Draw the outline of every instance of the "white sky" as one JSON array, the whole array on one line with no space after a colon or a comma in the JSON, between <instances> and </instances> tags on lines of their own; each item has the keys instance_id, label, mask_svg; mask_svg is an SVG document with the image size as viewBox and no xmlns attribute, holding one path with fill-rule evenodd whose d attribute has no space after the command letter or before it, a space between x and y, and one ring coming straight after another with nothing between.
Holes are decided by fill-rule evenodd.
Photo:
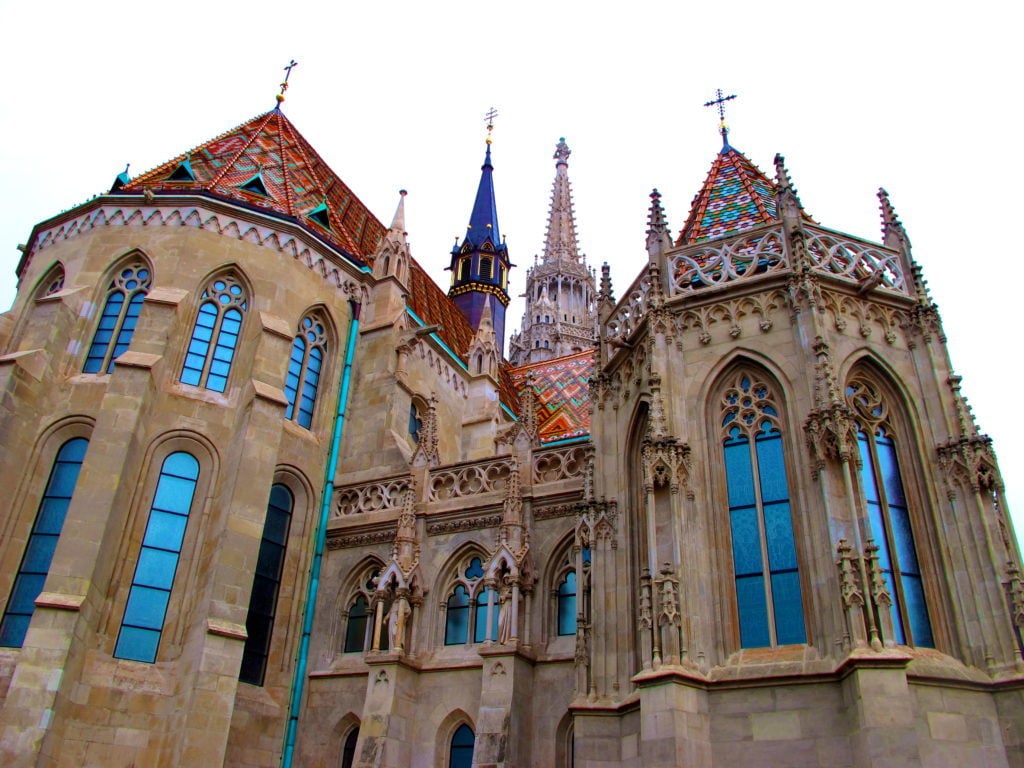
<instances>
[{"instance_id":1,"label":"white sky","mask_svg":"<svg viewBox=\"0 0 1024 768\"><path fill-rule=\"evenodd\" d=\"M822 224L876 240L880 237L876 187L885 185L908 231L944 320L951 356L982 429L994 438L1017 530L1024 531L1024 409L1004 407L1000 392L1023 371L1012 316L1020 295L1013 264L1022 258L1018 225L1024 162L1011 145L1020 115L1019 3L772 2L670 3L438 3L18 2L0 0L0 70L5 73L0 109L0 308L13 301L18 250L34 224L106 190L127 161L136 175L268 109L290 57L298 60L284 109L300 131L380 219L389 223L401 188L408 188L407 225L415 256L444 286L451 242L465 231L483 155L484 111L498 108L493 150L500 225L515 263L512 291L521 292L527 264L542 247L558 136L567 137L581 248L594 266L610 261L618 297L645 261L646 213L650 188L659 187L674 233L678 231L720 145L715 114L701 106L719 87L740 97L728 104L731 143L771 176L773 153L782 152L806 209ZM519 326L522 304L510 307L508 331Z\"/></svg>"}]
</instances>

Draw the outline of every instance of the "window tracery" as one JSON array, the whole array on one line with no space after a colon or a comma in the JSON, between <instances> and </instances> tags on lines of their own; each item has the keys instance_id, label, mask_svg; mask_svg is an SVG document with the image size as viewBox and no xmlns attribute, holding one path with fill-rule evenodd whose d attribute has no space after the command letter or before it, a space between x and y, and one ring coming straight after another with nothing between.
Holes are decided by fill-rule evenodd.
<instances>
[{"instance_id":1,"label":"window tracery","mask_svg":"<svg viewBox=\"0 0 1024 768\"><path fill-rule=\"evenodd\" d=\"M806 638L798 560L794 535L778 400L770 385L754 372L742 371L735 375L723 392L720 403L721 429L727 487L735 589L741 647L748 648L803 643Z\"/></svg>"},{"instance_id":2,"label":"window tracery","mask_svg":"<svg viewBox=\"0 0 1024 768\"><path fill-rule=\"evenodd\" d=\"M484 571L481 558L475 555L467 558L459 570L453 583L449 588L445 605L445 622L444 645L463 645L469 642L471 637L474 644L498 639L499 607L499 595L492 586L484 584ZM490 628L487 624L488 603L492 604Z\"/></svg>"},{"instance_id":3,"label":"window tracery","mask_svg":"<svg viewBox=\"0 0 1024 768\"><path fill-rule=\"evenodd\" d=\"M180 379L182 383L219 392L225 391L237 345L243 319L248 303L247 292L237 277L227 274L213 279L203 292Z\"/></svg>"},{"instance_id":4,"label":"window tracery","mask_svg":"<svg viewBox=\"0 0 1024 768\"><path fill-rule=\"evenodd\" d=\"M127 350L136 326L144 300L151 286L151 271L146 263L136 259L118 270L108 288L104 304L83 368L84 373L112 373L115 358Z\"/></svg>"},{"instance_id":5,"label":"window tracery","mask_svg":"<svg viewBox=\"0 0 1024 768\"><path fill-rule=\"evenodd\" d=\"M284 388L288 404L285 415L286 419L294 422L307 429L311 427L323 362L327 355L328 347L328 337L325 322L319 312L310 312L302 318L299 324L298 332L293 342Z\"/></svg>"},{"instance_id":6,"label":"window tracery","mask_svg":"<svg viewBox=\"0 0 1024 768\"><path fill-rule=\"evenodd\" d=\"M906 495L896 447L895 433L890 405L879 386L863 373L855 373L848 382L846 390L847 403L854 413L857 429L860 489L866 506L871 535L877 549L877 563L890 598L894 639L900 644L933 647L934 641L910 517L910 506Z\"/></svg>"},{"instance_id":7,"label":"window tracery","mask_svg":"<svg viewBox=\"0 0 1024 768\"><path fill-rule=\"evenodd\" d=\"M364 568L358 584L348 602L348 608L345 613L346 625L343 653L362 652L370 647L370 632L372 628L372 623L369 619L370 615L370 608L381 572L381 567L377 564L373 564Z\"/></svg>"}]
</instances>

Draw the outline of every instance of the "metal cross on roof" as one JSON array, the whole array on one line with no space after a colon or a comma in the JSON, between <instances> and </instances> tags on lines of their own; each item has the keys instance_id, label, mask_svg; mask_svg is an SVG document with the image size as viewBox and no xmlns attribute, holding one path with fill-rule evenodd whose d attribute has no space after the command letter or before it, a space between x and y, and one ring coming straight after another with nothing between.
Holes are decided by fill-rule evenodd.
<instances>
[{"instance_id":1,"label":"metal cross on roof","mask_svg":"<svg viewBox=\"0 0 1024 768\"><path fill-rule=\"evenodd\" d=\"M492 106L484 116L487 122L487 129L489 133L493 128L494 118L498 116L497 110Z\"/></svg>"},{"instance_id":2,"label":"metal cross on roof","mask_svg":"<svg viewBox=\"0 0 1024 768\"><path fill-rule=\"evenodd\" d=\"M725 96L720 88L716 90L716 99L706 102L703 106L708 107L716 106L720 117L720 132L723 138L723 146L728 146L727 138L728 130L725 120L724 103L737 97L736 94Z\"/></svg>"},{"instance_id":3,"label":"metal cross on roof","mask_svg":"<svg viewBox=\"0 0 1024 768\"><path fill-rule=\"evenodd\" d=\"M290 77L291 71L298 64L295 60L291 58L289 65L283 68L286 72L286 76L284 80L280 85L280 91L276 98L279 105L285 100L284 94L288 87L288 81Z\"/></svg>"}]
</instances>

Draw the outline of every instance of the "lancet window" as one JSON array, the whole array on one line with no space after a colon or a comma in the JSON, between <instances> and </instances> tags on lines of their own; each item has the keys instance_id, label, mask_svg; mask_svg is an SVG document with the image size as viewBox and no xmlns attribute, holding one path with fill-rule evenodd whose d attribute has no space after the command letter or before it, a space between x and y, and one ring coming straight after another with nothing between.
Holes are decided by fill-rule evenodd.
<instances>
[{"instance_id":1,"label":"lancet window","mask_svg":"<svg viewBox=\"0 0 1024 768\"><path fill-rule=\"evenodd\" d=\"M591 550L585 547L580 554L584 570L583 574L577 574L575 554L571 551L567 553L555 575L554 585L555 607L555 626L557 636L576 635L578 616L586 614L588 605L585 593L587 589L587 575L591 560Z\"/></svg>"},{"instance_id":2,"label":"lancet window","mask_svg":"<svg viewBox=\"0 0 1024 768\"><path fill-rule=\"evenodd\" d=\"M157 483L114 654L118 658L147 662L155 662L199 475L200 465L196 458L187 452L180 451L171 454L164 460Z\"/></svg>"},{"instance_id":3,"label":"lancet window","mask_svg":"<svg viewBox=\"0 0 1024 768\"><path fill-rule=\"evenodd\" d=\"M721 401L721 430L727 486L736 600L741 646L747 648L803 643L806 639L800 579L790 503L778 401L772 387L757 373L741 370L724 390Z\"/></svg>"},{"instance_id":4,"label":"lancet window","mask_svg":"<svg viewBox=\"0 0 1024 768\"><path fill-rule=\"evenodd\" d=\"M454 586L450 589L445 605L445 645L460 645L468 643L470 637L475 644L498 639L499 603L499 596L493 588L485 586L482 581L484 574L481 558L473 555L460 568ZM492 604L490 628L487 622L488 605L489 600Z\"/></svg>"},{"instance_id":5,"label":"lancet window","mask_svg":"<svg viewBox=\"0 0 1024 768\"><path fill-rule=\"evenodd\" d=\"M323 363L327 353L328 340L325 322L318 312L311 312L302 318L299 325L298 332L294 339L284 388L288 404L285 417L307 429L311 427Z\"/></svg>"},{"instance_id":6,"label":"lancet window","mask_svg":"<svg viewBox=\"0 0 1024 768\"><path fill-rule=\"evenodd\" d=\"M866 506L873 543L878 547L878 564L890 597L894 638L898 644L933 647L934 642L910 517L909 503L905 492L889 405L878 386L865 375L853 375L846 389L847 401L856 418L860 465L859 480Z\"/></svg>"},{"instance_id":7,"label":"lancet window","mask_svg":"<svg viewBox=\"0 0 1024 768\"><path fill-rule=\"evenodd\" d=\"M245 643L239 677L241 681L262 686L269 653L294 502L292 494L284 484L274 484L271 489L251 593L246 622L247 639Z\"/></svg>"},{"instance_id":8,"label":"lancet window","mask_svg":"<svg viewBox=\"0 0 1024 768\"><path fill-rule=\"evenodd\" d=\"M151 273L149 267L139 259L120 268L108 287L104 305L83 368L84 373L110 373L113 369L114 359L127 350L140 315L144 299L151 285Z\"/></svg>"},{"instance_id":9,"label":"lancet window","mask_svg":"<svg viewBox=\"0 0 1024 768\"><path fill-rule=\"evenodd\" d=\"M0 626L0 646L21 648L34 611L36 599L42 592L88 445L88 440L78 437L66 441L58 451L38 509Z\"/></svg>"},{"instance_id":10,"label":"lancet window","mask_svg":"<svg viewBox=\"0 0 1024 768\"><path fill-rule=\"evenodd\" d=\"M248 302L247 292L239 280L231 275L223 275L211 281L202 294L199 309L186 355L181 377L181 383L221 392L225 391Z\"/></svg>"},{"instance_id":11,"label":"lancet window","mask_svg":"<svg viewBox=\"0 0 1024 768\"><path fill-rule=\"evenodd\" d=\"M351 597L346 615L346 626L343 653L362 652L369 647L370 633L372 626L370 619L370 608L381 570L379 566L373 565L364 570L354 595Z\"/></svg>"},{"instance_id":12,"label":"lancet window","mask_svg":"<svg viewBox=\"0 0 1024 768\"><path fill-rule=\"evenodd\" d=\"M455 731L450 742L449 759L449 768L471 768L473 761L473 755L475 744L475 735L472 729L467 724L463 723Z\"/></svg>"}]
</instances>

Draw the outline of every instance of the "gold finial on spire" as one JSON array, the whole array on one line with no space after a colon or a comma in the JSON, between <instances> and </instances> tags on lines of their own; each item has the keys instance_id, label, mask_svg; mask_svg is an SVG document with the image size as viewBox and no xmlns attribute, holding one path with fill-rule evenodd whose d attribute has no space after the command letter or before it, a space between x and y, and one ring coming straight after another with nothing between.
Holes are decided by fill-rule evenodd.
<instances>
[{"instance_id":1,"label":"gold finial on spire","mask_svg":"<svg viewBox=\"0 0 1024 768\"><path fill-rule=\"evenodd\" d=\"M295 60L291 58L289 65L283 68L286 72L286 76L284 80L280 85L280 91L278 95L276 95L276 100L279 106L285 99L284 94L288 87L288 81L290 77L291 71L298 64Z\"/></svg>"},{"instance_id":2,"label":"gold finial on spire","mask_svg":"<svg viewBox=\"0 0 1024 768\"><path fill-rule=\"evenodd\" d=\"M716 99L709 101L704 104L705 107L717 106L720 119L720 130L723 140L723 147L729 147L727 139L728 129L726 123L724 113L724 102L737 98L735 94L724 96L720 88L716 90Z\"/></svg>"},{"instance_id":3,"label":"gold finial on spire","mask_svg":"<svg viewBox=\"0 0 1024 768\"><path fill-rule=\"evenodd\" d=\"M493 129L493 123L498 114L497 110L492 106L484 116L487 122L486 129L487 127L487 135L486 142L489 146L492 142L491 133Z\"/></svg>"}]
</instances>

